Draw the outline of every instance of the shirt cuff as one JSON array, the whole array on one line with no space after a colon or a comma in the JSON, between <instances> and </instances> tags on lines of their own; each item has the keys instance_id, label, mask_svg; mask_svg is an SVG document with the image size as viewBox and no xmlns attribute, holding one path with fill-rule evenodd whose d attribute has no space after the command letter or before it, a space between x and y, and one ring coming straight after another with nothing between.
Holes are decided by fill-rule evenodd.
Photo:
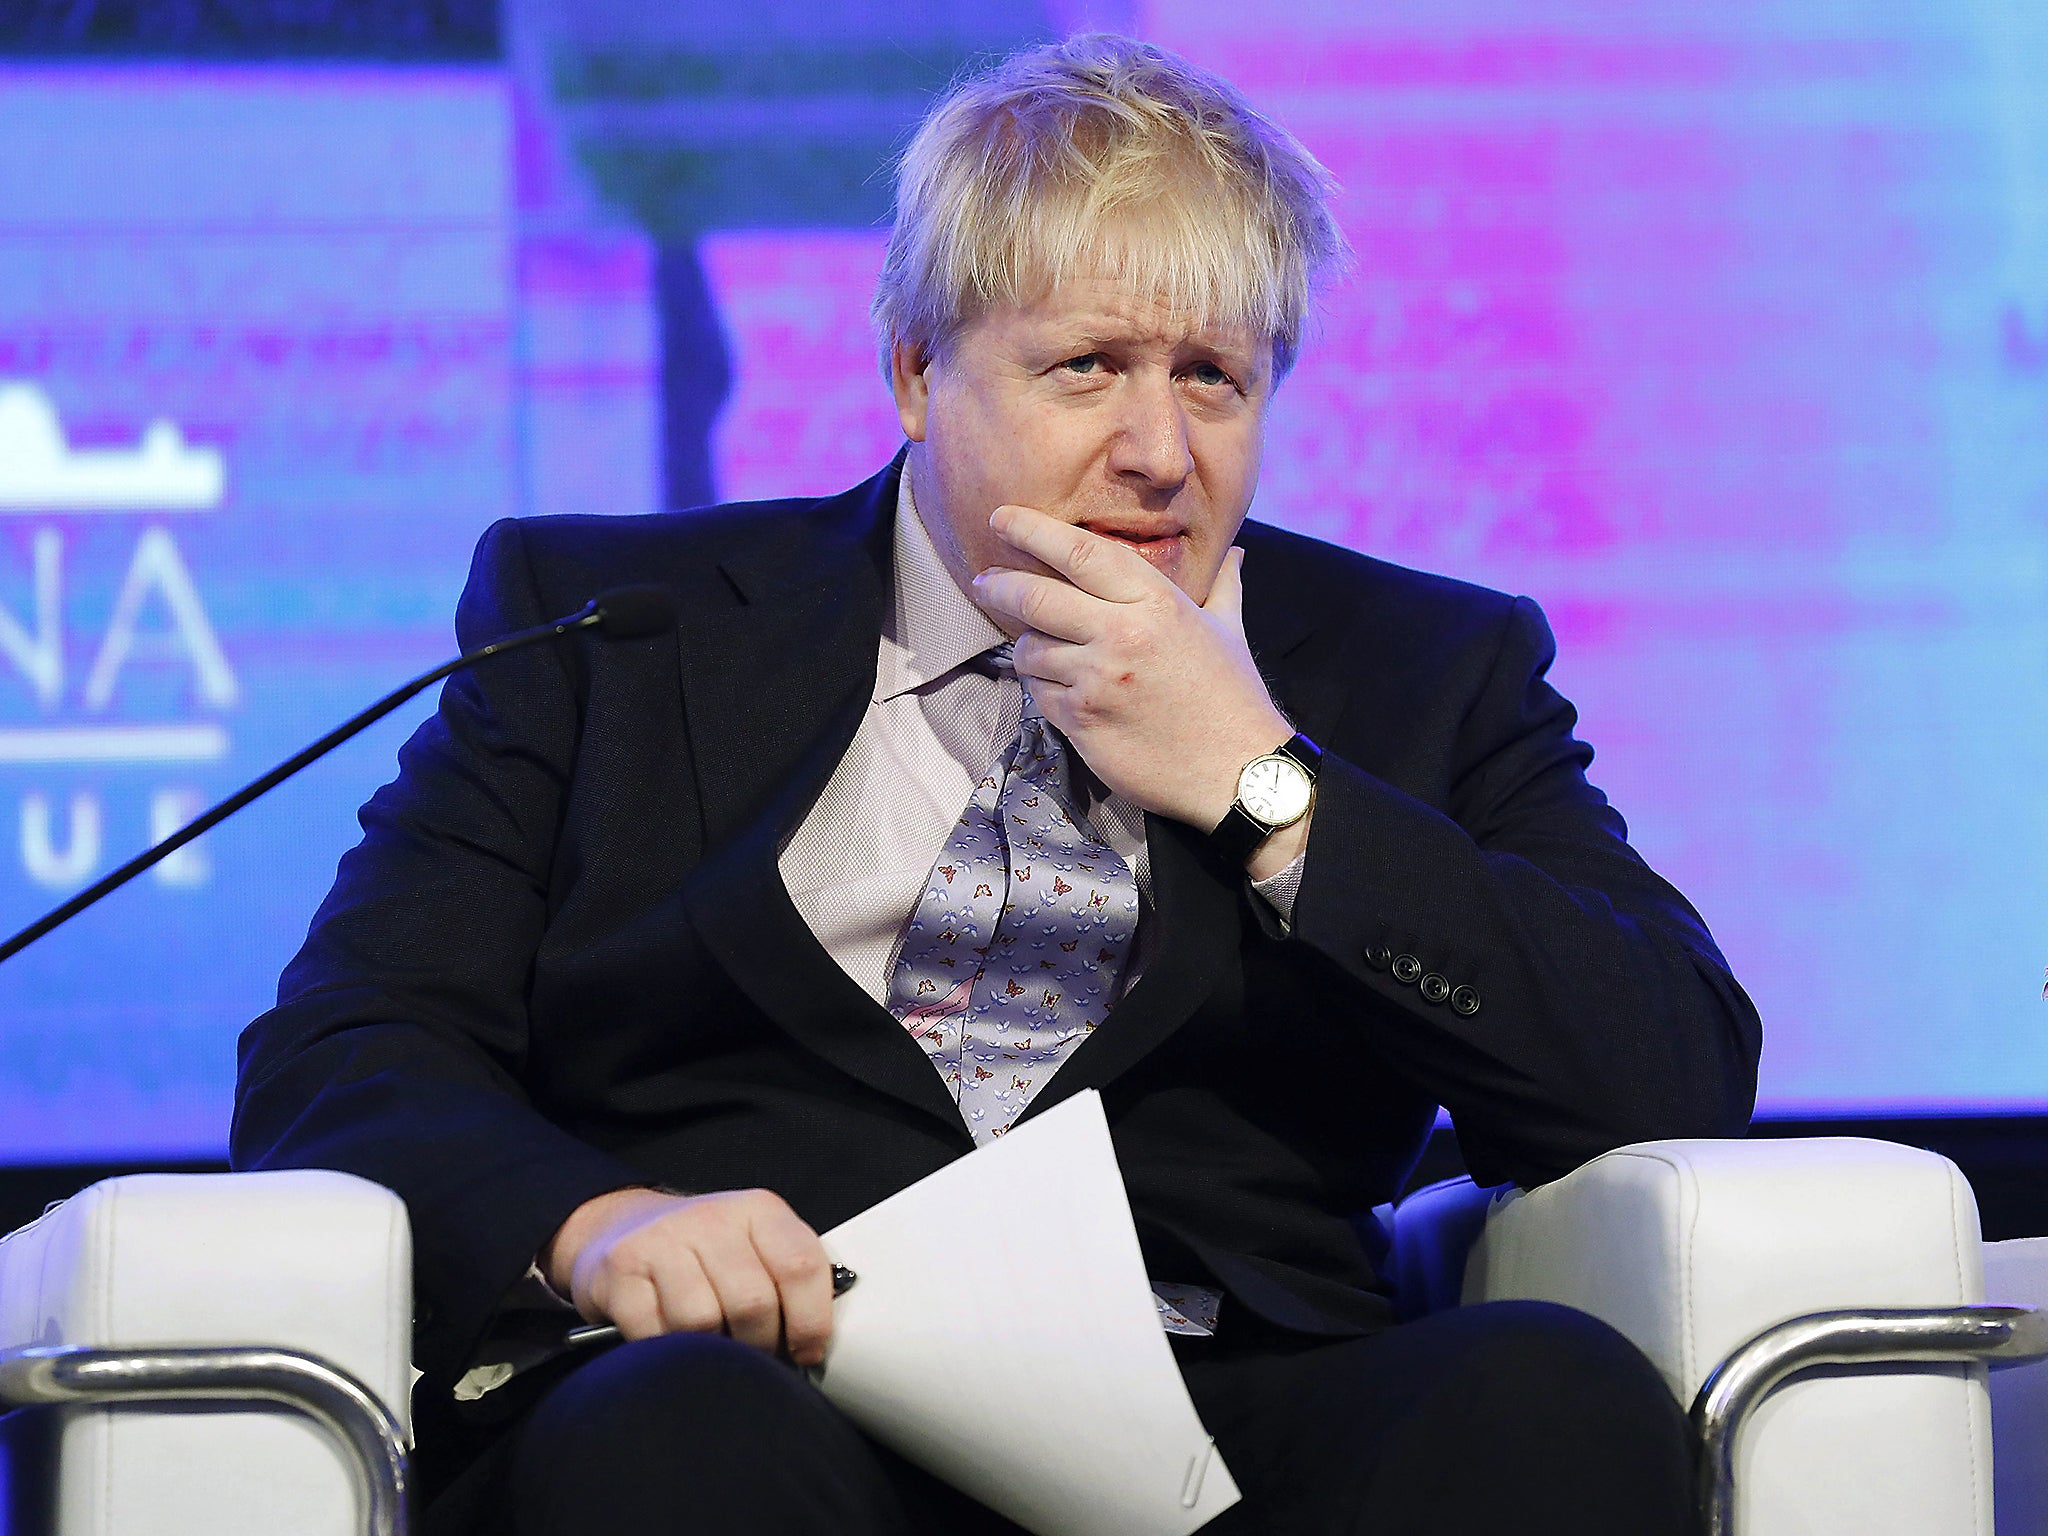
<instances>
[{"instance_id":1,"label":"shirt cuff","mask_svg":"<svg viewBox=\"0 0 2048 1536\"><path fill-rule=\"evenodd\" d=\"M1291 916L1301 883L1306 854L1305 850L1279 870L1263 879L1249 881L1250 887L1262 899L1264 911L1255 906L1263 919L1268 910L1277 923L1277 932L1274 936L1284 938L1291 932Z\"/></svg>"},{"instance_id":2,"label":"shirt cuff","mask_svg":"<svg viewBox=\"0 0 2048 1536\"><path fill-rule=\"evenodd\" d=\"M524 1309L553 1307L574 1310L574 1303L557 1292L547 1280L537 1261L531 1263L525 1276L500 1310Z\"/></svg>"}]
</instances>

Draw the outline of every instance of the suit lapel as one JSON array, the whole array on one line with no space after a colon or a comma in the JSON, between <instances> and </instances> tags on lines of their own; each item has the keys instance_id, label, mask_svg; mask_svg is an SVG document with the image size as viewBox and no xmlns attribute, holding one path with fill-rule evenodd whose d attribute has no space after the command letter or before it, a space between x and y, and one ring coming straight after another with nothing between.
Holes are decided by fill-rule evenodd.
<instances>
[{"instance_id":1,"label":"suit lapel","mask_svg":"<svg viewBox=\"0 0 2048 1536\"><path fill-rule=\"evenodd\" d=\"M1262 583L1255 575L1245 590L1244 617L1248 642L1280 708L1312 740L1333 729L1343 701L1346 679L1338 669L1314 664L1315 648L1308 644L1318 633L1317 617L1305 609L1286 583Z\"/></svg>"},{"instance_id":2,"label":"suit lapel","mask_svg":"<svg viewBox=\"0 0 2048 1536\"><path fill-rule=\"evenodd\" d=\"M871 571L856 569L835 577L767 593L744 606L687 624L677 636L686 725L707 850L759 829L777 838L807 806L794 797L818 792L837 757L822 761L823 750L842 752L852 733L838 734L844 717L864 706L873 686L875 638L879 634L880 582Z\"/></svg>"},{"instance_id":3,"label":"suit lapel","mask_svg":"<svg viewBox=\"0 0 2048 1536\"><path fill-rule=\"evenodd\" d=\"M706 856L684 881L684 907L707 947L763 1012L803 1044L867 1085L930 1112L967 1137L956 1108L925 1053L830 957L791 902L777 866L781 848L815 802L850 743L872 696L884 605L892 588L888 554L897 476L889 472L849 496L838 518L827 503L817 544L795 563L781 550L772 562L728 561L723 568L742 605L690 623L679 636L685 716L704 823Z\"/></svg>"}]
</instances>

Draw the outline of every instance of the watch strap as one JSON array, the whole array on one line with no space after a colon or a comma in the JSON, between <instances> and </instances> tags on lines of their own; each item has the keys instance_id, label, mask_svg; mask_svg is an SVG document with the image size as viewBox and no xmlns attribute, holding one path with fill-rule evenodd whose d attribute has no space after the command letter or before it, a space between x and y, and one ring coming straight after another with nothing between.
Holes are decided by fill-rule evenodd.
<instances>
[{"instance_id":1,"label":"watch strap","mask_svg":"<svg viewBox=\"0 0 2048 1536\"><path fill-rule=\"evenodd\" d=\"M1287 756L1303 768L1312 782L1317 778L1323 754L1321 747L1304 734L1297 733L1275 750L1277 754Z\"/></svg>"},{"instance_id":2,"label":"watch strap","mask_svg":"<svg viewBox=\"0 0 2048 1536\"><path fill-rule=\"evenodd\" d=\"M1210 842L1230 868L1239 869L1247 863L1253 852L1271 833L1272 829L1245 810L1241 804L1233 802L1223 819L1210 834Z\"/></svg>"}]
</instances>

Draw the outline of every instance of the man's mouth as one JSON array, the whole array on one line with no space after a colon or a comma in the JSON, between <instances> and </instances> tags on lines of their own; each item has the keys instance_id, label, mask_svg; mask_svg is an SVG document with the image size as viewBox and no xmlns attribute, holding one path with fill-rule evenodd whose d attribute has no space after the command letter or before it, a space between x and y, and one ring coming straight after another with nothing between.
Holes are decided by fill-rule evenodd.
<instances>
[{"instance_id":1,"label":"man's mouth","mask_svg":"<svg viewBox=\"0 0 2048 1536\"><path fill-rule=\"evenodd\" d=\"M1155 566L1163 568L1178 558L1187 530L1174 523L1100 523L1084 522L1079 525L1097 535L1134 549Z\"/></svg>"}]
</instances>

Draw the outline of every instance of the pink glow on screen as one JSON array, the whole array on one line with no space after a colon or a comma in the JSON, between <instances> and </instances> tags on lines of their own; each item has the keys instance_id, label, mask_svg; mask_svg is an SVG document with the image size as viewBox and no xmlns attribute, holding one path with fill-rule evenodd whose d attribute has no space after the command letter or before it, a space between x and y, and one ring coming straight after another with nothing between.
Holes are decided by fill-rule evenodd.
<instances>
[{"instance_id":1,"label":"pink glow on screen","mask_svg":"<svg viewBox=\"0 0 2048 1536\"><path fill-rule=\"evenodd\" d=\"M865 479L894 455L903 439L888 387L882 378L867 315L887 238L880 233L834 231L793 235L786 232L717 232L700 242L701 255L735 362L736 383L713 436L714 467L720 494L733 499L834 492Z\"/></svg>"}]
</instances>

